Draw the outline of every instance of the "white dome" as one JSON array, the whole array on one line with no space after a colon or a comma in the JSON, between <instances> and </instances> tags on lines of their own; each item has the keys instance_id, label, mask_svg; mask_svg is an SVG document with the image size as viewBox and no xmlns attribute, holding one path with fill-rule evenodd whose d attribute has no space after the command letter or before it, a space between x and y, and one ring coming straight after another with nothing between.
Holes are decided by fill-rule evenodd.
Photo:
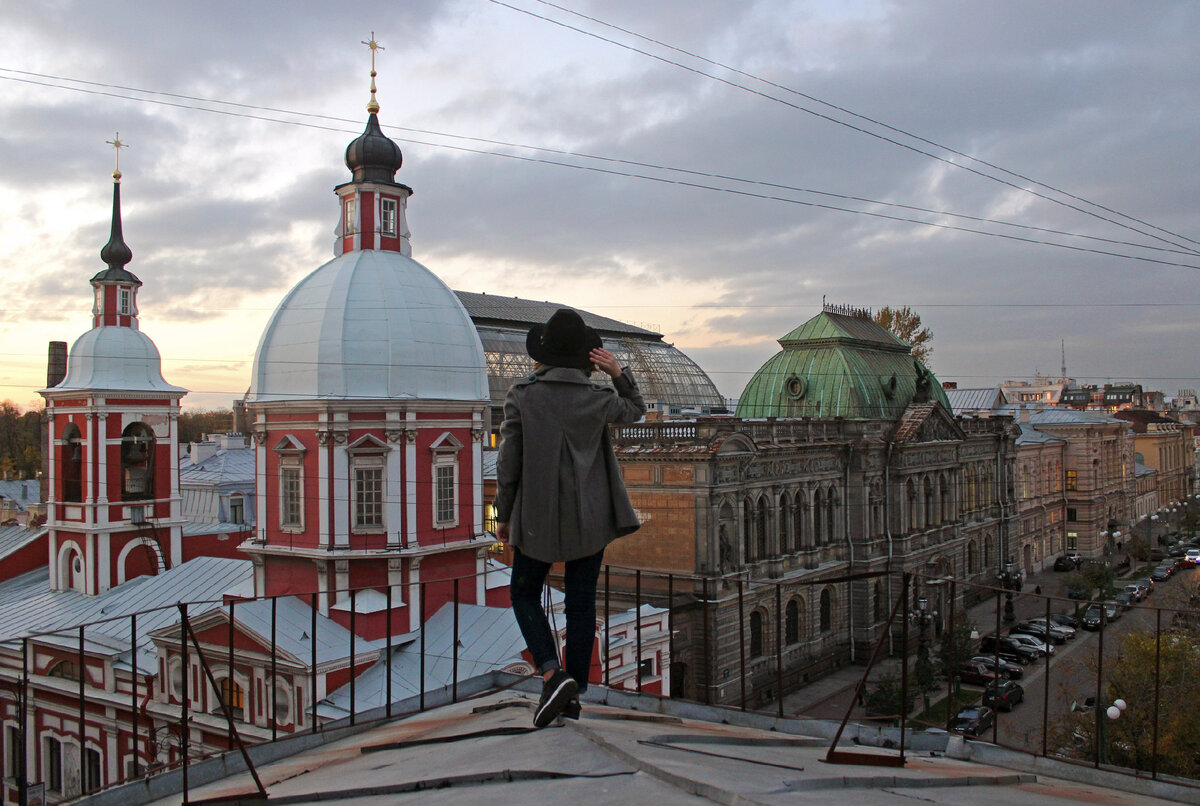
<instances>
[{"instance_id":1,"label":"white dome","mask_svg":"<svg viewBox=\"0 0 1200 806\"><path fill-rule=\"evenodd\" d=\"M248 402L320 399L386 399L489 400L486 362L475 326L456 295L435 275L415 260L394 251L351 251L328 262L300 281L281 302L263 333L256 355Z\"/></svg>"},{"instance_id":2,"label":"white dome","mask_svg":"<svg viewBox=\"0 0 1200 806\"><path fill-rule=\"evenodd\" d=\"M186 389L168 384L162 376L160 355L153 341L141 332L130 327L102 326L88 331L78 338L69 352L66 376L52 391L81 390L119 390L187 393Z\"/></svg>"}]
</instances>

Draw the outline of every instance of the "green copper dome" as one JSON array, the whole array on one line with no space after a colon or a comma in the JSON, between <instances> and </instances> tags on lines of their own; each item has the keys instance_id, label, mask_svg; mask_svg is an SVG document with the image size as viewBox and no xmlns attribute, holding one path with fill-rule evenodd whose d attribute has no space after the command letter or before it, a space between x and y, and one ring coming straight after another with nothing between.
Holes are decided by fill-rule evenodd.
<instances>
[{"instance_id":1,"label":"green copper dome","mask_svg":"<svg viewBox=\"0 0 1200 806\"><path fill-rule=\"evenodd\" d=\"M865 311L828 307L778 341L784 349L765 363L750 380L740 398L735 415L740 418L803 417L862 419L898 419L911 402L933 401L950 410L949 400L937 379L909 354L910 346L873 321Z\"/></svg>"}]
</instances>

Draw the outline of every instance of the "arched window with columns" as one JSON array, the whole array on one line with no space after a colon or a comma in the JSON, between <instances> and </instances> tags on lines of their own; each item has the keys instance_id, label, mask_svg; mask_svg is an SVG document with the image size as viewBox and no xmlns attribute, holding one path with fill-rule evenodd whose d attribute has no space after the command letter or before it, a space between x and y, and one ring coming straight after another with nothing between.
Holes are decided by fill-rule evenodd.
<instances>
[{"instance_id":1,"label":"arched window with columns","mask_svg":"<svg viewBox=\"0 0 1200 806\"><path fill-rule=\"evenodd\" d=\"M813 491L813 499L812 510L813 514L812 523L812 537L811 544L813 548L823 545L823 533L822 528L824 501L824 496L822 488L818 487Z\"/></svg>"},{"instance_id":2,"label":"arched window with columns","mask_svg":"<svg viewBox=\"0 0 1200 806\"><path fill-rule=\"evenodd\" d=\"M825 509L826 526L825 533L825 538L827 543L833 543L836 539L839 532L837 525L837 518L838 498L836 489L831 487L826 490Z\"/></svg>"},{"instance_id":3,"label":"arched window with columns","mask_svg":"<svg viewBox=\"0 0 1200 806\"><path fill-rule=\"evenodd\" d=\"M769 541L770 532L769 527L769 496L763 495L757 501L755 530L757 541L757 551L758 559L765 559L771 556Z\"/></svg>"},{"instance_id":4,"label":"arched window with columns","mask_svg":"<svg viewBox=\"0 0 1200 806\"><path fill-rule=\"evenodd\" d=\"M779 496L777 502L777 529L779 549L781 554L791 554L795 551L790 531L793 518L791 517L793 505L787 492L782 492Z\"/></svg>"},{"instance_id":5,"label":"arched window with columns","mask_svg":"<svg viewBox=\"0 0 1200 806\"><path fill-rule=\"evenodd\" d=\"M765 653L765 642L766 618L763 611L756 609L749 614L749 653L751 658L761 658Z\"/></svg>"},{"instance_id":6,"label":"arched window with columns","mask_svg":"<svg viewBox=\"0 0 1200 806\"><path fill-rule=\"evenodd\" d=\"M919 527L916 516L917 500L917 493L915 481L910 478L905 483L905 513L906 519L904 532L909 533L917 531Z\"/></svg>"},{"instance_id":7,"label":"arched window with columns","mask_svg":"<svg viewBox=\"0 0 1200 806\"><path fill-rule=\"evenodd\" d=\"M755 534L755 513L754 502L749 497L743 501L743 527L742 531L743 545L743 557L747 563L759 560L757 553L757 540Z\"/></svg>"},{"instance_id":8,"label":"arched window with columns","mask_svg":"<svg viewBox=\"0 0 1200 806\"><path fill-rule=\"evenodd\" d=\"M826 587L820 592L820 619L819 626L822 633L830 632L833 628L833 618L834 598L832 588Z\"/></svg>"},{"instance_id":9,"label":"arched window with columns","mask_svg":"<svg viewBox=\"0 0 1200 806\"><path fill-rule=\"evenodd\" d=\"M811 537L808 519L809 515L809 508L807 494L807 490L801 488L796 493L795 497L796 503L794 515L795 521L795 539L798 550L804 550L811 547Z\"/></svg>"}]
</instances>

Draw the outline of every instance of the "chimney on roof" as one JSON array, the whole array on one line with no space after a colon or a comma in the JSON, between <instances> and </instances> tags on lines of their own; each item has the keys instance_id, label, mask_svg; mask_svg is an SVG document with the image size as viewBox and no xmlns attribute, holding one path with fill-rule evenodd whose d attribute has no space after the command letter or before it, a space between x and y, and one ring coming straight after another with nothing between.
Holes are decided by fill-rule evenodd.
<instances>
[{"instance_id":1,"label":"chimney on roof","mask_svg":"<svg viewBox=\"0 0 1200 806\"><path fill-rule=\"evenodd\" d=\"M67 369L67 343L63 341L50 341L48 348L47 379L47 389L58 385L65 378Z\"/></svg>"},{"instance_id":2,"label":"chimney on roof","mask_svg":"<svg viewBox=\"0 0 1200 806\"><path fill-rule=\"evenodd\" d=\"M1031 421L1029 407L1022 405L1019 410L1018 423L1027 424Z\"/></svg>"},{"instance_id":3,"label":"chimney on roof","mask_svg":"<svg viewBox=\"0 0 1200 806\"><path fill-rule=\"evenodd\" d=\"M205 441L207 442L194 442L189 444L189 456L193 465L200 465L206 460L216 455L218 451L217 443Z\"/></svg>"}]
</instances>

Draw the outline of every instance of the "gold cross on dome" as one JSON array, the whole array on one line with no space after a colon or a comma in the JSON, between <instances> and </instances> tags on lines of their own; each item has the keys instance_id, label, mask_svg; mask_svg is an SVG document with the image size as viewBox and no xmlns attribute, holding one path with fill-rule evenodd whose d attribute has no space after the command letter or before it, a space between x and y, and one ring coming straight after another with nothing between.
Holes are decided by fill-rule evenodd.
<instances>
[{"instance_id":1,"label":"gold cross on dome","mask_svg":"<svg viewBox=\"0 0 1200 806\"><path fill-rule=\"evenodd\" d=\"M119 167L119 156L121 148L128 148L129 145L119 140L119 132L116 133L113 141L104 141L108 144L113 146L115 151L115 169L113 173L113 178L119 182L122 176Z\"/></svg>"},{"instance_id":2,"label":"gold cross on dome","mask_svg":"<svg viewBox=\"0 0 1200 806\"><path fill-rule=\"evenodd\" d=\"M376 51L385 50L374 38L374 32L373 30L369 41L360 42L370 48L371 52L371 84L370 86L371 98L367 106L367 111L372 114L379 112L379 105L376 99L376 89L375 78L377 74L375 65Z\"/></svg>"},{"instance_id":3,"label":"gold cross on dome","mask_svg":"<svg viewBox=\"0 0 1200 806\"><path fill-rule=\"evenodd\" d=\"M386 50L374 38L374 31L372 31L370 41L361 41L361 43L369 47L371 51L372 59L372 66L371 64L372 75L375 75L375 56L377 50Z\"/></svg>"}]
</instances>

